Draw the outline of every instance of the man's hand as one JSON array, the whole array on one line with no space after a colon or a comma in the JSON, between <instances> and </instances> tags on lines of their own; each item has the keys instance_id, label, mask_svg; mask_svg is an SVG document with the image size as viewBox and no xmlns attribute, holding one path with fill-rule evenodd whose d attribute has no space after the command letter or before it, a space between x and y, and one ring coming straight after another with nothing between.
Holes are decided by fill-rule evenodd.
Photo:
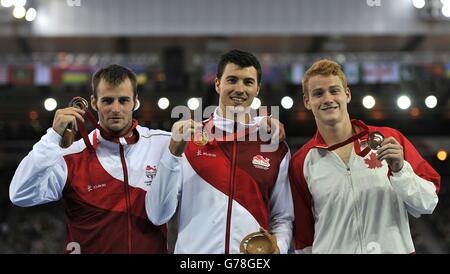
<instances>
[{"instance_id":1,"label":"man's hand","mask_svg":"<svg viewBox=\"0 0 450 274\"><path fill-rule=\"evenodd\" d=\"M75 130L75 132L78 130L76 120L80 121L80 122L84 123L84 119L83 116L85 112L85 111L78 108L72 107L62 109L58 109L55 114L53 122L52 127L59 135L63 136L63 134L65 130L69 125L70 124L71 129Z\"/></svg>"},{"instance_id":2,"label":"man's hand","mask_svg":"<svg viewBox=\"0 0 450 274\"><path fill-rule=\"evenodd\" d=\"M403 167L404 161L404 157L403 148L394 137L390 137L385 139L382 143L380 147L377 152L377 158L381 161L386 160L390 168L394 172L399 172Z\"/></svg>"},{"instance_id":3,"label":"man's hand","mask_svg":"<svg viewBox=\"0 0 450 274\"><path fill-rule=\"evenodd\" d=\"M273 245L275 248L274 252L271 254L280 254L280 251L278 247L277 242L276 236L272 234L268 231L261 227L260 228L260 232L261 232L268 238L269 238L272 243L272 247Z\"/></svg>"},{"instance_id":4,"label":"man's hand","mask_svg":"<svg viewBox=\"0 0 450 274\"><path fill-rule=\"evenodd\" d=\"M186 147L186 142L193 139L195 132L202 132L203 125L199 122L195 122L194 120L190 119L188 120L184 120L178 121L173 125L172 130L172 135L169 147L170 152L174 155L180 157L184 151Z\"/></svg>"},{"instance_id":5,"label":"man's hand","mask_svg":"<svg viewBox=\"0 0 450 274\"><path fill-rule=\"evenodd\" d=\"M272 117L265 117L259 122L260 130L269 133L267 134L271 134L271 143L277 143L277 144L282 142L286 139L286 135L283 123L282 124L279 120Z\"/></svg>"}]
</instances>

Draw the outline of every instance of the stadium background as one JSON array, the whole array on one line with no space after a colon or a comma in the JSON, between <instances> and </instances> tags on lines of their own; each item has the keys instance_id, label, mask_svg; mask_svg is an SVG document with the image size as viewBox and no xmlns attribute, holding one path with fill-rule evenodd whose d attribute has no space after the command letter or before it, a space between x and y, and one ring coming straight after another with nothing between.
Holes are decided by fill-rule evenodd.
<instances>
[{"instance_id":1,"label":"stadium background","mask_svg":"<svg viewBox=\"0 0 450 274\"><path fill-rule=\"evenodd\" d=\"M29 208L21 208L11 205L8 196L9 183L18 164L50 125L56 108L65 107L71 98L78 95L89 99L91 74L100 66L115 63L127 65L138 74L141 106L135 115L141 123L153 128L169 130L176 119L170 117L173 106L186 105L189 98L201 98L201 108L218 103L213 83L217 59L222 52L235 48L251 51L258 56L263 66L262 90L259 98L263 106L280 106L280 119L285 125L291 152L295 152L316 131L313 116L306 111L302 103L300 80L306 68L318 58L329 58L341 63L347 75L353 98L349 108L352 117L362 119L369 124L390 126L401 130L442 176L440 201L433 215L410 220L417 253L449 253L450 246L449 160L447 154L450 150L450 0L436 0L213 0L1 0L0 4L0 253L62 253L65 228L61 202ZM190 106L195 108L195 100L190 100Z\"/></svg>"}]
</instances>

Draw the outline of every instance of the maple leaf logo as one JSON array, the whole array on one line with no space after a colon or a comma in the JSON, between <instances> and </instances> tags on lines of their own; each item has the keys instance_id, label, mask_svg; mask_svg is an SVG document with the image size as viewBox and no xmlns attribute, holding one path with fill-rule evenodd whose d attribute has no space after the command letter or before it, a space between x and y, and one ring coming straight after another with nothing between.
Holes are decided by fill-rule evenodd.
<instances>
[{"instance_id":1,"label":"maple leaf logo","mask_svg":"<svg viewBox=\"0 0 450 274\"><path fill-rule=\"evenodd\" d=\"M382 167L382 163L378 160L375 153L373 152L371 152L369 156L369 158L365 158L364 161L368 166L368 168L373 169Z\"/></svg>"}]
</instances>

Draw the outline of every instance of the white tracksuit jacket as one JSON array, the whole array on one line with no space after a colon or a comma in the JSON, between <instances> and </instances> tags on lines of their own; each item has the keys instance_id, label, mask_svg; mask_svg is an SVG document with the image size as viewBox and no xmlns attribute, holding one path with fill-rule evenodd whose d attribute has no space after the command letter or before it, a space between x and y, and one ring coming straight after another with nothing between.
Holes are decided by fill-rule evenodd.
<instances>
[{"instance_id":1,"label":"white tracksuit jacket","mask_svg":"<svg viewBox=\"0 0 450 274\"><path fill-rule=\"evenodd\" d=\"M95 130L89 135L89 139L96 151L89 150L81 138L65 150L59 147L61 136L50 128L40 141L35 144L32 151L24 158L17 169L10 186L10 200L18 206L32 206L62 199L64 200L67 227L66 244L73 242L79 244L78 252L85 253L166 253L166 226L155 226L148 219L145 208L145 195L156 173L156 168L170 140L170 133L137 126L135 134L140 139L131 142L125 138L119 138L116 143L101 137L99 130Z\"/></svg>"},{"instance_id":2,"label":"white tracksuit jacket","mask_svg":"<svg viewBox=\"0 0 450 274\"><path fill-rule=\"evenodd\" d=\"M326 150L327 146L319 132L293 156L290 164L289 173L294 202L295 214L294 235L296 252L317 253L411 253L415 251L409 228L408 213L415 217L432 213L438 201L437 193L439 190L440 176L419 154L411 143L399 132L393 128L367 126L359 120L352 120L353 125L361 129L365 128L370 131L380 131L386 138L393 136L404 148L404 167L398 172L394 173L390 171L386 161L379 162L376 157L376 151L371 151L364 157L356 155L367 146L367 135L354 142L354 147L349 161L346 165L335 152Z\"/></svg>"},{"instance_id":3,"label":"white tracksuit jacket","mask_svg":"<svg viewBox=\"0 0 450 274\"><path fill-rule=\"evenodd\" d=\"M261 141L211 141L205 146L199 146L189 141L183 157L176 157L167 149L158 167L158 172L146 197L146 207L149 218L155 224L167 223L173 216L178 226L174 253L238 253L241 240L250 233L258 231L262 227L271 231L277 238L277 242L281 253L286 253L291 244L293 215L292 198L288 178L288 164L290 157L289 149L285 143L280 144L275 152L260 152ZM207 123L213 123L214 127L229 133L233 131L234 122L220 117L216 111ZM253 127L257 125L240 125L239 127Z\"/></svg>"}]
</instances>

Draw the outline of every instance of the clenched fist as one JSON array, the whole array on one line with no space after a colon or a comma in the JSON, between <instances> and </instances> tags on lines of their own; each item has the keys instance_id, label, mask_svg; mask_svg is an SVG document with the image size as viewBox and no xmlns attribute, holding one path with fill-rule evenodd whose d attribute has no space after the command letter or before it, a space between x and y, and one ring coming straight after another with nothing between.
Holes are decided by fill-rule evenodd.
<instances>
[{"instance_id":1,"label":"clenched fist","mask_svg":"<svg viewBox=\"0 0 450 274\"><path fill-rule=\"evenodd\" d=\"M62 109L58 109L55 114L52 127L59 135L63 136L63 134L66 128L70 125L71 129L78 130L76 121L78 120L79 121L84 123L84 119L83 116L85 112L85 111L78 108L72 107Z\"/></svg>"},{"instance_id":2,"label":"clenched fist","mask_svg":"<svg viewBox=\"0 0 450 274\"><path fill-rule=\"evenodd\" d=\"M192 139L192 135L193 137L195 132L202 132L203 126L201 122L196 122L191 119L185 120L178 121L173 125L172 130L172 135L171 140L169 145L169 149L172 154L176 156L181 156L184 151L186 147L186 142Z\"/></svg>"}]
</instances>

